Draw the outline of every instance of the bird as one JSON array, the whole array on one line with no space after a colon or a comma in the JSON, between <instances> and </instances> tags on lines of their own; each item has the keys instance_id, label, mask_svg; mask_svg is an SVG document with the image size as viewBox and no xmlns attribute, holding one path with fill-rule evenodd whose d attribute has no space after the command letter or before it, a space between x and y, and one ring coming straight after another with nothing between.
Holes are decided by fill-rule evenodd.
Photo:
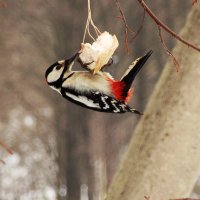
<instances>
[{"instance_id":1,"label":"bird","mask_svg":"<svg viewBox=\"0 0 200 200\"><path fill-rule=\"evenodd\" d=\"M110 113L124 113L129 112L137 114L144 114L139 111L130 107L128 104L131 96L131 86L135 78L153 52L151 49L150 51L143 56L138 58L130 64L130 65L123 75L120 80L116 80L107 72L103 71L93 74L89 71L73 71L72 68L75 60L79 55L79 53L74 54L72 57L65 60L61 60L56 62L47 68L45 75L46 82L51 88L59 93L66 99L76 104L89 109L96 111Z\"/></svg>"}]
</instances>

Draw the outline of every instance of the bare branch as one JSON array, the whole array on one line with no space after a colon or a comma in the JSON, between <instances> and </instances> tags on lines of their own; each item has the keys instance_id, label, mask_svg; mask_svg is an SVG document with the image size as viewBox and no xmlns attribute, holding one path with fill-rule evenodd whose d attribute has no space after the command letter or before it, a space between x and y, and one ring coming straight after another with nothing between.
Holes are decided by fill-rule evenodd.
<instances>
[{"instance_id":1,"label":"bare branch","mask_svg":"<svg viewBox=\"0 0 200 200\"><path fill-rule=\"evenodd\" d=\"M0 144L8 153L13 154L13 150L9 147L1 140L0 139Z\"/></svg>"},{"instance_id":2,"label":"bare branch","mask_svg":"<svg viewBox=\"0 0 200 200\"><path fill-rule=\"evenodd\" d=\"M133 41L141 31L142 30L145 18L146 10L145 12L145 8L144 10L142 20L140 26L136 32L135 31L135 36L131 38L133 39L130 41Z\"/></svg>"},{"instance_id":3,"label":"bare branch","mask_svg":"<svg viewBox=\"0 0 200 200\"><path fill-rule=\"evenodd\" d=\"M174 37L181 42L194 49L198 51L200 51L200 48L187 41L178 35L166 25L161 21L158 18L147 5L144 1L145 0L138 0L138 1L143 8L145 9L148 14L159 27L163 28L163 29Z\"/></svg>"},{"instance_id":4,"label":"bare branch","mask_svg":"<svg viewBox=\"0 0 200 200\"><path fill-rule=\"evenodd\" d=\"M192 6L194 6L197 2L197 0L192 0Z\"/></svg>"},{"instance_id":5,"label":"bare branch","mask_svg":"<svg viewBox=\"0 0 200 200\"><path fill-rule=\"evenodd\" d=\"M0 8L7 8L8 6L9 5L5 2L0 2Z\"/></svg>"},{"instance_id":6,"label":"bare branch","mask_svg":"<svg viewBox=\"0 0 200 200\"><path fill-rule=\"evenodd\" d=\"M144 196L144 199L146 200L150 200L151 199L150 196Z\"/></svg>"},{"instance_id":7,"label":"bare branch","mask_svg":"<svg viewBox=\"0 0 200 200\"><path fill-rule=\"evenodd\" d=\"M5 165L6 164L5 161L4 161L0 159L0 162Z\"/></svg>"},{"instance_id":8,"label":"bare branch","mask_svg":"<svg viewBox=\"0 0 200 200\"><path fill-rule=\"evenodd\" d=\"M130 51L128 43L129 35L128 37L128 32L130 33L133 39L138 35L138 32L133 31L128 25L127 20L126 22L126 18L121 8L119 0L115 0L115 1L120 13L120 16L116 17L119 19L123 20L125 28L125 45L128 55L130 52Z\"/></svg>"},{"instance_id":9,"label":"bare branch","mask_svg":"<svg viewBox=\"0 0 200 200\"><path fill-rule=\"evenodd\" d=\"M166 45L163 39L162 35L162 31L159 25L158 24L159 35L161 42L162 45L168 55L172 57L174 64L176 68L177 72L179 71L180 67L179 63L175 57L170 51Z\"/></svg>"}]
</instances>

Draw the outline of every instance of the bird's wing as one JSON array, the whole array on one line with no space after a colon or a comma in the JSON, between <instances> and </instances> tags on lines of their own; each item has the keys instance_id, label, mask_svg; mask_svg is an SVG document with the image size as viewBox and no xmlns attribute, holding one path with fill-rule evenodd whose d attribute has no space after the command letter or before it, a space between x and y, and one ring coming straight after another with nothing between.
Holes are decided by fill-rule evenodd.
<instances>
[{"instance_id":1,"label":"bird's wing","mask_svg":"<svg viewBox=\"0 0 200 200\"><path fill-rule=\"evenodd\" d=\"M83 107L89 108L89 109L101 112L113 113L117 113L132 112L137 114L141 114L140 112L134 109L130 108L127 104L112 97L97 91L87 92L82 93L76 90L71 90L68 88L62 88L61 91L61 93L63 96L64 97L70 101Z\"/></svg>"}]
</instances>

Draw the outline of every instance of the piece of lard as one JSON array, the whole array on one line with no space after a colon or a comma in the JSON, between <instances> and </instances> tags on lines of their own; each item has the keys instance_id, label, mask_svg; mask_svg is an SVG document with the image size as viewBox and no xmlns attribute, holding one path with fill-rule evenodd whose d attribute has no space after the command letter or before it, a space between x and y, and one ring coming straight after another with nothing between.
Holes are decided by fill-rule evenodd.
<instances>
[{"instance_id":1,"label":"piece of lard","mask_svg":"<svg viewBox=\"0 0 200 200\"><path fill-rule=\"evenodd\" d=\"M119 44L117 39L115 35L112 35L107 32L104 32L100 35L99 35L97 39L92 44L86 43L82 43L79 57L82 62L82 63L87 65L86 67L95 74L96 73L106 64L107 64L110 58L111 58Z\"/></svg>"}]
</instances>

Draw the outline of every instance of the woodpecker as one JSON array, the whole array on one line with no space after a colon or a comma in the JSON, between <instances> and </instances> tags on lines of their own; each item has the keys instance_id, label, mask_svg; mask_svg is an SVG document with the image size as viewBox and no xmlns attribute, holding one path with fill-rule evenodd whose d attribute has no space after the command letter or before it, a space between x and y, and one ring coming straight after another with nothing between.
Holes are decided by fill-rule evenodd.
<instances>
[{"instance_id":1,"label":"woodpecker","mask_svg":"<svg viewBox=\"0 0 200 200\"><path fill-rule=\"evenodd\" d=\"M50 66L46 71L45 76L47 83L50 87L58 92L65 98L74 103L89 109L101 112L114 113L122 113L129 112L139 114L143 114L138 111L130 107L127 103L129 101L131 94L131 86L136 76L152 53L150 50L147 54L142 57L137 58L128 68L120 80L114 80L112 76L107 72L100 71L96 74L92 74L91 72L87 71L72 71L71 69L74 63L74 60L78 57L79 53L77 53L68 59L59 61Z\"/></svg>"}]
</instances>

